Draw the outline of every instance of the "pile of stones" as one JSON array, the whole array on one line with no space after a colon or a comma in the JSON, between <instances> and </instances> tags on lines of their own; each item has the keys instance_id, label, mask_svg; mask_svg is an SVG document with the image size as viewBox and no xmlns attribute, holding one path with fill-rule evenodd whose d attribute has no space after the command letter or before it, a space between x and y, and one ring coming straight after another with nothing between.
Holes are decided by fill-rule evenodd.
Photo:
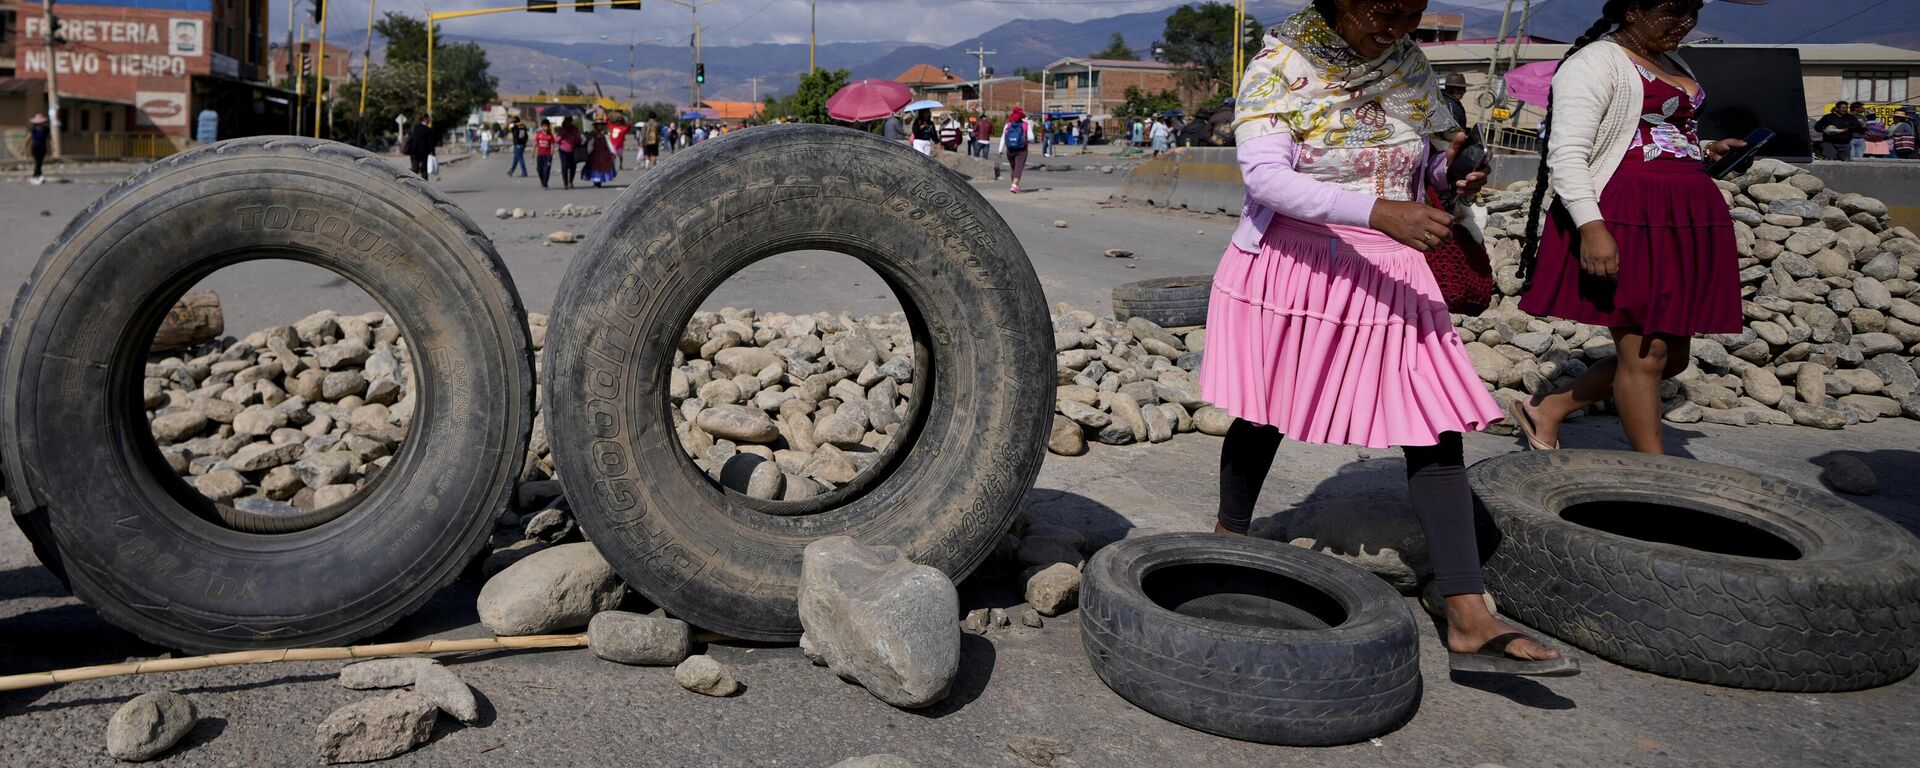
<instances>
[{"instance_id":1,"label":"pile of stones","mask_svg":"<svg viewBox=\"0 0 1920 768\"><path fill-rule=\"evenodd\" d=\"M547 209L544 214L536 210L523 208L497 208L493 215L500 219L517 219L538 217L542 215L551 218L578 218L599 215L605 213L605 208L601 206L567 204L557 208Z\"/></svg>"},{"instance_id":2,"label":"pile of stones","mask_svg":"<svg viewBox=\"0 0 1920 768\"><path fill-rule=\"evenodd\" d=\"M1718 182L1735 222L1745 326L1740 333L1700 336L1692 341L1693 366L1663 385L1664 413L1670 422L1738 425L1789 424L1832 429L1884 418L1920 417L1920 236L1891 222L1884 204L1872 198L1830 190L1819 177L1786 163L1764 158L1738 179ZM1486 230L1496 282L1496 303L1486 313L1453 317L1476 369L1502 403L1566 385L1593 364L1615 355L1611 337L1604 327L1530 317L1516 309L1523 283L1517 272L1532 182L1521 182L1491 198Z\"/></svg>"},{"instance_id":3,"label":"pile of stones","mask_svg":"<svg viewBox=\"0 0 1920 768\"><path fill-rule=\"evenodd\" d=\"M383 312L347 316L324 310L290 325L273 326L239 339L223 339L150 359L145 370L143 400L154 438L170 468L213 501L260 514L289 515L343 501L369 482L389 461L406 434L414 406L407 341Z\"/></svg>"}]
</instances>

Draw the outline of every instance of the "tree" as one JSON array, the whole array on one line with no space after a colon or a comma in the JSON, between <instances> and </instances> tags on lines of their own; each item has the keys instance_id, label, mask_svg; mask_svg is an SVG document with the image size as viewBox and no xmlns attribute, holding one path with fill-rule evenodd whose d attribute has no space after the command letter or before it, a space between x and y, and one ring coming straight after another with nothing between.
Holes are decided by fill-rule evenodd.
<instances>
[{"instance_id":1,"label":"tree","mask_svg":"<svg viewBox=\"0 0 1920 768\"><path fill-rule=\"evenodd\" d=\"M1091 54L1091 58L1102 59L1135 61L1140 58L1129 46L1121 33L1116 31L1111 36L1106 48L1100 51Z\"/></svg>"},{"instance_id":2,"label":"tree","mask_svg":"<svg viewBox=\"0 0 1920 768\"><path fill-rule=\"evenodd\" d=\"M764 100L762 118L769 121L784 117L790 117L802 122L817 123L826 123L834 121L827 113L826 102L833 94L846 85L851 75L849 70L843 68L830 71L819 69L801 75L795 92L779 98L769 97Z\"/></svg>"},{"instance_id":3,"label":"tree","mask_svg":"<svg viewBox=\"0 0 1920 768\"><path fill-rule=\"evenodd\" d=\"M1026 67L1017 67L1013 72L1014 75L1021 77L1031 82L1038 83L1042 82L1043 76L1042 72L1032 70Z\"/></svg>"},{"instance_id":4,"label":"tree","mask_svg":"<svg viewBox=\"0 0 1920 768\"><path fill-rule=\"evenodd\" d=\"M631 104L630 115L633 121L637 123L643 123L650 118L663 122L673 122L677 116L677 110L674 104L667 102L649 102Z\"/></svg>"},{"instance_id":5,"label":"tree","mask_svg":"<svg viewBox=\"0 0 1920 768\"><path fill-rule=\"evenodd\" d=\"M337 99L333 104L336 138L348 139L364 131L367 137L382 135L394 126L394 117L405 116L410 124L425 108L427 75L426 24L420 20L390 11L375 25L376 32L387 38L387 60L366 75L367 90L365 125L360 124L359 102L360 78L356 77L341 90L357 97ZM497 79L490 74L486 54L476 43L443 44L436 31L433 67L434 95L433 124L443 128L463 123L472 110L497 98Z\"/></svg>"},{"instance_id":6,"label":"tree","mask_svg":"<svg viewBox=\"0 0 1920 768\"><path fill-rule=\"evenodd\" d=\"M556 95L564 97L575 97L584 95L583 91L576 83L568 82L559 89Z\"/></svg>"},{"instance_id":7,"label":"tree","mask_svg":"<svg viewBox=\"0 0 1920 768\"><path fill-rule=\"evenodd\" d=\"M1180 109L1182 105L1178 95L1170 90L1148 93L1136 86L1127 86L1123 93L1124 103L1115 110L1115 115L1123 120L1144 119L1167 111Z\"/></svg>"},{"instance_id":8,"label":"tree","mask_svg":"<svg viewBox=\"0 0 1920 768\"><path fill-rule=\"evenodd\" d=\"M1188 87L1218 96L1230 95L1236 84L1232 82L1232 53L1234 36L1233 7L1217 1L1179 7L1166 19L1161 45L1167 62L1191 67L1181 73L1181 79ZM1241 31L1243 49L1250 55L1259 50L1262 26L1249 15Z\"/></svg>"}]
</instances>

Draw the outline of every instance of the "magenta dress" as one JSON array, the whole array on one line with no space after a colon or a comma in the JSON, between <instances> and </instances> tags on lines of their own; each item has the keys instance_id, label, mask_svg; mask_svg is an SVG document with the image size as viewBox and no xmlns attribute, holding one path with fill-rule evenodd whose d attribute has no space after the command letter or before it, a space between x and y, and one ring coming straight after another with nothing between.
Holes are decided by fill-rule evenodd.
<instances>
[{"instance_id":1,"label":"magenta dress","mask_svg":"<svg viewBox=\"0 0 1920 768\"><path fill-rule=\"evenodd\" d=\"M1275 427L1294 441L1380 447L1437 445L1443 432L1474 432L1501 419L1499 408L1478 376L1452 323L1441 291L1421 253L1369 228L1295 220L1276 213L1263 233L1257 254L1229 244L1215 273L1208 311L1207 346L1198 378L1204 399L1242 420ZM1414 199L1415 173L1427 163L1417 161L1396 165L1390 183Z\"/></svg>"},{"instance_id":2,"label":"magenta dress","mask_svg":"<svg viewBox=\"0 0 1920 768\"><path fill-rule=\"evenodd\" d=\"M1556 205L1543 234L1532 283L1518 307L1526 313L1659 335L1684 336L1707 333L1739 333L1742 329L1737 243L1728 206L1706 170L1694 116L1706 97L1703 89L1691 96L1636 65L1645 85L1645 101L1637 135L1599 198L1601 214L1619 250L1619 272L1613 280L1590 276L1581 269L1577 252L1581 236L1564 209Z\"/></svg>"}]
</instances>

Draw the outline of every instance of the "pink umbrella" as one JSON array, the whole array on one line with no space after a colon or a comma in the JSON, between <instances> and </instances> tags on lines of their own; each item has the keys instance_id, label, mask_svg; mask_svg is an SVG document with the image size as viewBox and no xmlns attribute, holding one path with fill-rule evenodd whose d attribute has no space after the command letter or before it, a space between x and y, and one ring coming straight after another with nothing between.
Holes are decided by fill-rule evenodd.
<instances>
[{"instance_id":1,"label":"pink umbrella","mask_svg":"<svg viewBox=\"0 0 1920 768\"><path fill-rule=\"evenodd\" d=\"M1507 96L1512 99L1530 103L1543 105L1547 102L1552 79L1560 62L1550 60L1531 63L1509 71L1505 76Z\"/></svg>"},{"instance_id":2,"label":"pink umbrella","mask_svg":"<svg viewBox=\"0 0 1920 768\"><path fill-rule=\"evenodd\" d=\"M895 81L867 79L846 85L828 99L827 106L829 115L837 119L854 122L859 122L878 119L893 114L912 100L912 93L906 85Z\"/></svg>"}]
</instances>

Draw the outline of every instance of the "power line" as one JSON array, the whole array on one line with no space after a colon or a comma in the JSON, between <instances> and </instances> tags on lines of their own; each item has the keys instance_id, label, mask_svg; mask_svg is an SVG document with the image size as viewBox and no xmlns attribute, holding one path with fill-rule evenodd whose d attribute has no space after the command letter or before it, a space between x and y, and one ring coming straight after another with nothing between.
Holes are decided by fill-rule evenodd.
<instances>
[{"instance_id":1,"label":"power line","mask_svg":"<svg viewBox=\"0 0 1920 768\"><path fill-rule=\"evenodd\" d=\"M1776 48L1785 46L1831 28L1885 4L1891 0L1879 0L1856 12L1841 18L1829 24L1810 31L1790 40L1771 46Z\"/></svg>"}]
</instances>

